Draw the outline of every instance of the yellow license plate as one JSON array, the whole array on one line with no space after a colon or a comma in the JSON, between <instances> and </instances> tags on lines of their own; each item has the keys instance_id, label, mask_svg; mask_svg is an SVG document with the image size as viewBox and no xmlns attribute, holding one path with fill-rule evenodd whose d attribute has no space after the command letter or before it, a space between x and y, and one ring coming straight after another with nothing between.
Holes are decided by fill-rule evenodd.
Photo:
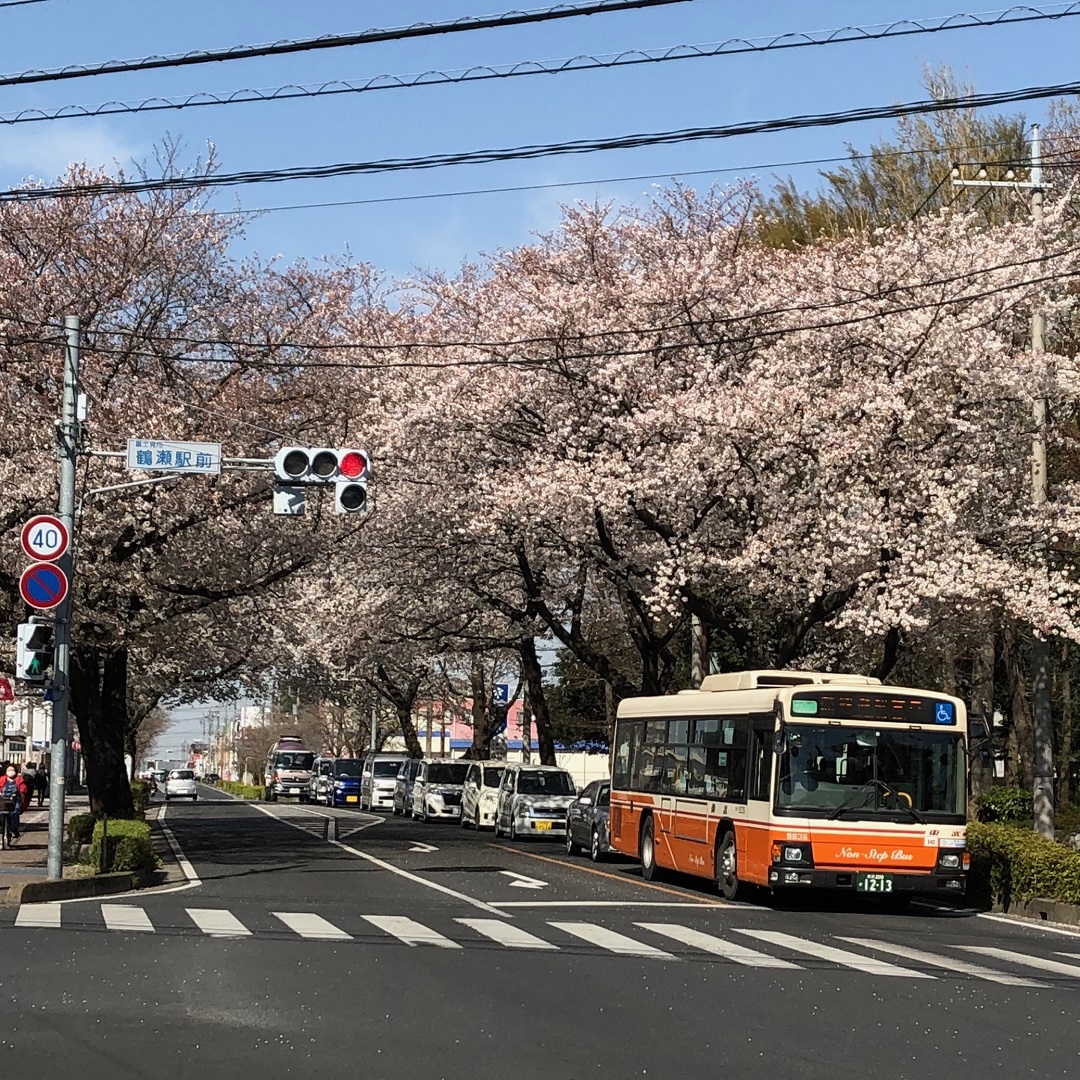
<instances>
[{"instance_id":1,"label":"yellow license plate","mask_svg":"<svg viewBox=\"0 0 1080 1080\"><path fill-rule=\"evenodd\" d=\"M551 830L552 826L552 822L548 821L539 821L535 823L535 827L537 830L544 831Z\"/></svg>"},{"instance_id":2,"label":"yellow license plate","mask_svg":"<svg viewBox=\"0 0 1080 1080\"><path fill-rule=\"evenodd\" d=\"M354 803L358 801L358 797L355 795L349 795L345 797L347 803Z\"/></svg>"}]
</instances>

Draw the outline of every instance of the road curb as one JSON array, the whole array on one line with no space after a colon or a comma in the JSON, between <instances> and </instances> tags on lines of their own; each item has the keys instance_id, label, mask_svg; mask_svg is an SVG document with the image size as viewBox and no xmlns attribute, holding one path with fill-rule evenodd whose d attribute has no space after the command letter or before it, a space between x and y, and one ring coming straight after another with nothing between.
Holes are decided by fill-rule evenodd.
<instances>
[{"instance_id":1,"label":"road curb","mask_svg":"<svg viewBox=\"0 0 1080 1080\"><path fill-rule=\"evenodd\" d=\"M1006 907L996 903L992 910L997 914L1039 925L1054 924L1071 927L1080 927L1080 906L1058 901L1036 899L1012 902Z\"/></svg>"},{"instance_id":2,"label":"road curb","mask_svg":"<svg viewBox=\"0 0 1080 1080\"><path fill-rule=\"evenodd\" d=\"M133 875L129 872L115 872L89 877L26 882L13 884L10 888L6 903L14 904L46 903L50 902L110 895L117 893L131 891L133 887Z\"/></svg>"}]
</instances>

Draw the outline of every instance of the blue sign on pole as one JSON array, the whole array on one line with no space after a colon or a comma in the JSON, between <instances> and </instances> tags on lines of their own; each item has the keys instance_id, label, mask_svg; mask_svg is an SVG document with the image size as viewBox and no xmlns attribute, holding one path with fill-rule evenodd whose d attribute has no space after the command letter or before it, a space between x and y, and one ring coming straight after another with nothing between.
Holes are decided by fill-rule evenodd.
<instances>
[{"instance_id":1,"label":"blue sign on pole","mask_svg":"<svg viewBox=\"0 0 1080 1080\"><path fill-rule=\"evenodd\" d=\"M69 584L66 574L58 567L50 563L36 563L25 569L20 578L20 592L24 601L31 606L44 611L58 606L67 596Z\"/></svg>"},{"instance_id":2,"label":"blue sign on pole","mask_svg":"<svg viewBox=\"0 0 1080 1080\"><path fill-rule=\"evenodd\" d=\"M500 683L493 686L493 702L498 705L509 705L510 701L510 687L508 683Z\"/></svg>"}]
</instances>

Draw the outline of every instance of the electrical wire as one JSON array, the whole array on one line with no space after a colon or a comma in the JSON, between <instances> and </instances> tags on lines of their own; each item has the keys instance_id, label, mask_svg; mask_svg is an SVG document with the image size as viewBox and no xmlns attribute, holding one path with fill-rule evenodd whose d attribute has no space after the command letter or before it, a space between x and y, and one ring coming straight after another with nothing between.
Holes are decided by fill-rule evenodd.
<instances>
[{"instance_id":1,"label":"electrical wire","mask_svg":"<svg viewBox=\"0 0 1080 1080\"><path fill-rule=\"evenodd\" d=\"M1047 274L951 298L939 299L926 303L903 305L837 320L773 328L757 328L744 336L650 344L646 346L573 353L561 351L554 357L519 357L462 359L446 362L420 361L398 361L386 363L315 361L253 361L237 359L188 356L172 356L167 359L179 362L248 366L254 370L281 370L286 369L364 371L382 372L401 369L423 369L432 370L477 367L542 367L550 364L636 356L653 356L660 352L715 346L727 346L755 343L765 339L822 330L827 331L877 321L894 315L949 308L1035 285L1077 278L1077 272L1071 270ZM83 348L88 353L162 359L159 354L115 349L87 343ZM750 313L741 319L751 319L768 313ZM397 346L405 352L409 345Z\"/></svg>"},{"instance_id":2,"label":"electrical wire","mask_svg":"<svg viewBox=\"0 0 1080 1080\"><path fill-rule=\"evenodd\" d=\"M224 49L194 51L182 54L157 55L125 60L113 60L94 65L70 65L60 69L32 70L0 76L0 87L86 78L102 75L181 67L413 39L481 30L544 23L557 20L689 3L695 0L597 0L597 2L527 11L513 11L495 15L468 17L437 23L418 23L407 26L384 29L377 28L350 34L326 35L315 38L286 40L265 44L236 46Z\"/></svg>"},{"instance_id":3,"label":"electrical wire","mask_svg":"<svg viewBox=\"0 0 1080 1080\"><path fill-rule=\"evenodd\" d=\"M602 138L484 150L279 169L252 170L234 173L181 175L125 181L15 188L0 191L0 202L229 187L361 175L370 175L583 154L740 137L753 134L835 126L915 115L980 108L1000 104L1057 97L1080 92L1080 81L1053 85L854 109L820 114L806 114L761 121Z\"/></svg>"},{"instance_id":4,"label":"electrical wire","mask_svg":"<svg viewBox=\"0 0 1080 1080\"><path fill-rule=\"evenodd\" d=\"M1021 259L1007 261L972 270L915 282L898 282L871 294L865 293L825 303L797 304L751 311L741 315L713 317L707 320L692 319L660 325L627 327L574 335L577 341L604 340L619 336L653 334L735 324L753 319L845 308L858 303L876 302L917 289L942 287L995 272L1036 266L1078 253L1080 248L1077 244ZM165 334L139 336L148 343L247 350L350 351L358 350L376 353L429 349L511 349L552 343L551 336L492 340L452 340L397 342L273 342L220 338L196 338ZM250 364L249 360L237 358L205 357L172 358L155 353L132 351L129 355L162 359L182 359L205 363ZM32 320L6 314L0 321L37 328L62 329L64 323ZM126 326L99 324L87 330L91 333L130 336L132 332ZM22 343L55 344L62 339L55 337L47 339L26 338ZM280 367L307 366L295 360L275 362ZM97 351L123 355L127 350L99 347ZM1021 287L1028 282L1019 282L1009 287Z\"/></svg>"},{"instance_id":5,"label":"electrical wire","mask_svg":"<svg viewBox=\"0 0 1080 1080\"><path fill-rule=\"evenodd\" d=\"M404 89L586 71L788 49L868 41L961 29L985 28L1044 20L1056 20L1080 15L1080 1L1054 13L1022 6L991 14L997 17L984 19L977 15L960 14L925 23L913 21L862 27L847 27L831 31L791 33L756 45L756 39L730 39L724 42L698 45L684 44L657 49L625 51L617 54L579 55L568 59L520 62L501 66L486 65L452 71L433 70L409 75L382 74L357 83L341 79L310 86L292 84L270 88L246 88L222 94L201 92L179 99L156 97L136 102L111 101L95 105L67 105L55 110L26 109L14 114L0 115L0 125L5 125L239 104L313 98L396 89Z\"/></svg>"},{"instance_id":6,"label":"electrical wire","mask_svg":"<svg viewBox=\"0 0 1080 1080\"><path fill-rule=\"evenodd\" d=\"M0 4L0 8L10 8L50 2L52 0L3 0Z\"/></svg>"}]
</instances>

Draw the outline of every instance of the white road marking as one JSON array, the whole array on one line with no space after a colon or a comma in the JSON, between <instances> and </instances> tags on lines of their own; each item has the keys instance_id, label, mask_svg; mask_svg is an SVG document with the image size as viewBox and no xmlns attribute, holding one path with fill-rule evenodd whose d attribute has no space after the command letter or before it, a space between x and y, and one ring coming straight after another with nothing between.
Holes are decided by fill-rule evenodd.
<instances>
[{"instance_id":1,"label":"white road marking","mask_svg":"<svg viewBox=\"0 0 1080 1080\"><path fill-rule=\"evenodd\" d=\"M966 951L972 952L1019 965L1033 968L1055 974L1073 977L1080 977L1080 967L1054 960L1033 956L995 947L983 946L958 946Z\"/></svg>"},{"instance_id":2,"label":"white road marking","mask_svg":"<svg viewBox=\"0 0 1080 1080\"><path fill-rule=\"evenodd\" d=\"M488 913L505 918L511 917L487 903L436 882L430 881L340 841L326 841L337 848L380 867L387 871L430 889L452 897ZM266 808L257 804L251 804L254 809L273 819L298 829L308 835L312 835L300 826L274 814Z\"/></svg>"},{"instance_id":3,"label":"white road marking","mask_svg":"<svg viewBox=\"0 0 1080 1080\"><path fill-rule=\"evenodd\" d=\"M513 925L492 919L479 919L457 918L455 921L472 929L498 943L510 948L557 951L558 947Z\"/></svg>"},{"instance_id":4,"label":"white road marking","mask_svg":"<svg viewBox=\"0 0 1080 1080\"><path fill-rule=\"evenodd\" d=\"M874 939L851 937L839 937L839 939L862 948L879 951L932 966L944 968L949 971L973 976L1002 984L1032 988L1047 988L1047 984L970 963L951 956L940 955Z\"/></svg>"},{"instance_id":5,"label":"white road marking","mask_svg":"<svg viewBox=\"0 0 1080 1080\"><path fill-rule=\"evenodd\" d=\"M61 924L62 906L46 903L21 904L14 925L21 928L60 928Z\"/></svg>"},{"instance_id":6,"label":"white road marking","mask_svg":"<svg viewBox=\"0 0 1080 1080\"><path fill-rule=\"evenodd\" d=\"M212 937L243 937L250 936L251 932L229 911L221 909L184 909L202 932Z\"/></svg>"},{"instance_id":7,"label":"white road marking","mask_svg":"<svg viewBox=\"0 0 1080 1080\"><path fill-rule=\"evenodd\" d=\"M101 913L108 930L121 931L154 932L154 928L144 909L133 905L111 904L101 904Z\"/></svg>"},{"instance_id":8,"label":"white road marking","mask_svg":"<svg viewBox=\"0 0 1080 1080\"><path fill-rule=\"evenodd\" d=\"M394 916L373 916L365 915L361 917L373 925L410 946L421 945L430 945L443 948L460 949L460 945L424 925L406 917Z\"/></svg>"},{"instance_id":9,"label":"white road marking","mask_svg":"<svg viewBox=\"0 0 1080 1080\"><path fill-rule=\"evenodd\" d=\"M549 922L548 925L615 954L663 959L675 959L671 954L608 929L594 924L575 922Z\"/></svg>"},{"instance_id":10,"label":"white road marking","mask_svg":"<svg viewBox=\"0 0 1080 1080\"><path fill-rule=\"evenodd\" d=\"M1070 937L1080 937L1080 931L1042 922L1028 921L1022 918L985 912L978 912L976 917L983 919L1004 923L1011 926L1047 933L1053 933Z\"/></svg>"},{"instance_id":11,"label":"white road marking","mask_svg":"<svg viewBox=\"0 0 1080 1080\"><path fill-rule=\"evenodd\" d=\"M776 931L738 929L734 932L776 945L842 966L876 975L933 980L934 976L866 957L830 946Z\"/></svg>"},{"instance_id":12,"label":"white road marking","mask_svg":"<svg viewBox=\"0 0 1080 1080\"><path fill-rule=\"evenodd\" d=\"M721 957L746 966L779 969L799 969L797 964L753 950L738 944L685 926L656 923L636 923L637 926L679 942L697 950Z\"/></svg>"},{"instance_id":13,"label":"white road marking","mask_svg":"<svg viewBox=\"0 0 1080 1080\"><path fill-rule=\"evenodd\" d=\"M309 939L330 940L352 940L352 936L320 916L313 913L272 912L273 915L301 937Z\"/></svg>"},{"instance_id":14,"label":"white road marking","mask_svg":"<svg viewBox=\"0 0 1080 1080\"><path fill-rule=\"evenodd\" d=\"M190 885L199 885L201 882L193 866L185 856L173 832L165 823L167 806L163 804L158 815L158 822L175 857Z\"/></svg>"},{"instance_id":15,"label":"white road marking","mask_svg":"<svg viewBox=\"0 0 1080 1080\"><path fill-rule=\"evenodd\" d=\"M425 853L432 853L438 851L438 847L430 844L419 842L415 842L409 849L410 852Z\"/></svg>"},{"instance_id":16,"label":"white road marking","mask_svg":"<svg viewBox=\"0 0 1080 1080\"><path fill-rule=\"evenodd\" d=\"M498 908L677 908L688 908L702 910L719 907L727 907L731 905L702 901L679 902L633 901L563 900L565 901L515 901L493 902L492 906Z\"/></svg>"},{"instance_id":17,"label":"white road marking","mask_svg":"<svg viewBox=\"0 0 1080 1080\"><path fill-rule=\"evenodd\" d=\"M512 878L511 887L516 887L530 889L540 889L545 887L549 884L545 881L537 879L508 870L500 870L499 873L505 876Z\"/></svg>"}]
</instances>

